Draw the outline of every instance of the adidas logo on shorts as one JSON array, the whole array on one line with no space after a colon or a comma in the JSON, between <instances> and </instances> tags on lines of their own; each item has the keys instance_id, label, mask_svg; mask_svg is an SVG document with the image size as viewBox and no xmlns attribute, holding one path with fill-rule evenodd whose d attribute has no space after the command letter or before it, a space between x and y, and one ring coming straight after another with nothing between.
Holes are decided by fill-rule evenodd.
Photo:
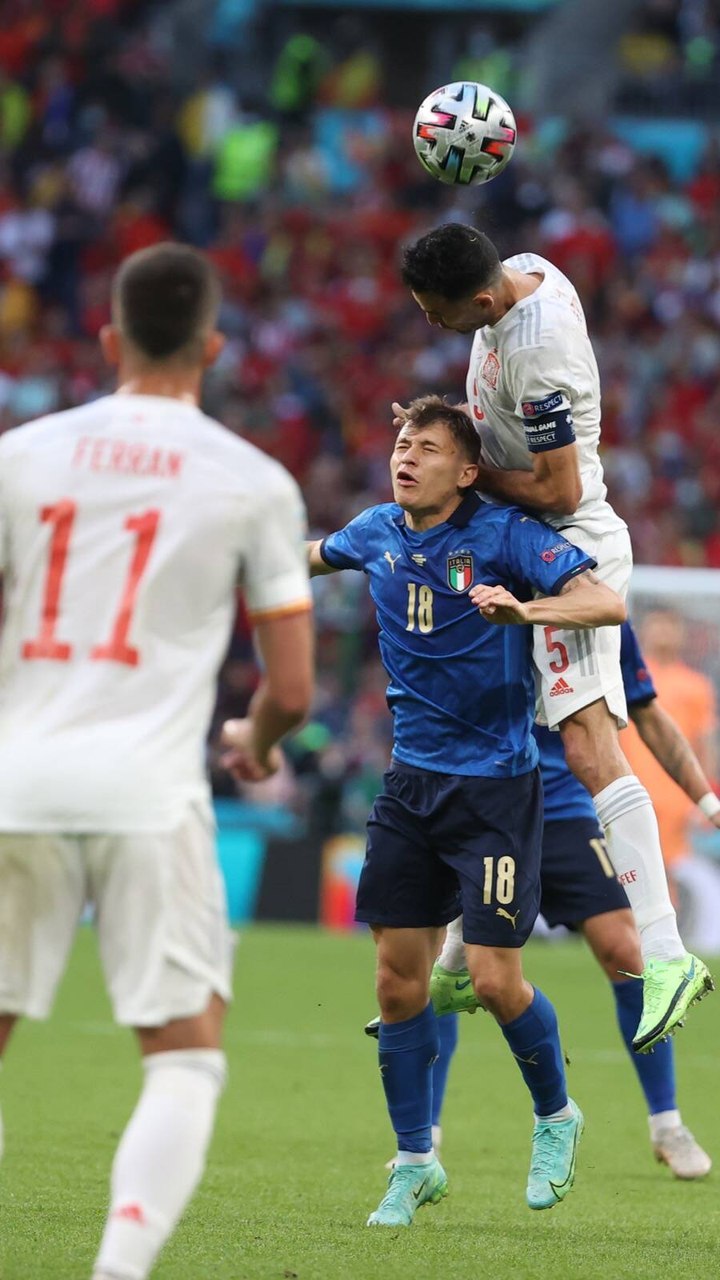
<instances>
[{"instance_id":1,"label":"adidas logo on shorts","mask_svg":"<svg viewBox=\"0 0 720 1280\"><path fill-rule=\"evenodd\" d=\"M573 693L574 689L565 681L563 677L559 677L548 693L550 697Z\"/></svg>"}]
</instances>

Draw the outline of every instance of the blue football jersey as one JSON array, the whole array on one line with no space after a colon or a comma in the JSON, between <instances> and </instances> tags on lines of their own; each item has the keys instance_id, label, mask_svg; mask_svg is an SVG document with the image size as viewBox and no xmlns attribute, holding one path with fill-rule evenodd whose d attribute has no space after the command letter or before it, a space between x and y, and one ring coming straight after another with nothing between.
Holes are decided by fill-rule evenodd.
<instances>
[{"instance_id":1,"label":"blue football jersey","mask_svg":"<svg viewBox=\"0 0 720 1280\"><path fill-rule=\"evenodd\" d=\"M535 700L531 627L515 625L499 626L487 622L467 597L472 584L505 585L519 600L558 593L568 579L595 565L595 561L556 531L515 508L490 505L473 494L466 496L448 521L420 533L410 529L398 504L384 504L367 510L321 544L321 556L332 567L361 569L367 574L378 617L380 654L389 677L387 700L394 719L394 758L422 769L469 776L508 777L527 772L537 764L538 751L531 733Z\"/></svg>"},{"instance_id":2,"label":"blue football jersey","mask_svg":"<svg viewBox=\"0 0 720 1280\"><path fill-rule=\"evenodd\" d=\"M595 809L587 789L573 776L566 762L560 733L548 730L545 726L535 725L533 731L539 748L544 790L544 811L547 822L585 817L596 818ZM621 669L628 707L641 705L657 696L652 680L646 668L636 635L629 620L621 625Z\"/></svg>"},{"instance_id":3,"label":"blue football jersey","mask_svg":"<svg viewBox=\"0 0 720 1280\"><path fill-rule=\"evenodd\" d=\"M642 705L656 698L657 694L651 677L646 667L636 634L629 619L621 626L621 664L623 681L628 707Z\"/></svg>"}]
</instances>

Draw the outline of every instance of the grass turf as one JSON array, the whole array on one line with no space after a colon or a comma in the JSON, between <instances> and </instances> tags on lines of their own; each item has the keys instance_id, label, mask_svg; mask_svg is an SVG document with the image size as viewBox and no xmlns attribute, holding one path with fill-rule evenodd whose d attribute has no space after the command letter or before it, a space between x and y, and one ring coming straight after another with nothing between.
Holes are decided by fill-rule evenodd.
<instances>
[{"instance_id":1,"label":"grass turf","mask_svg":"<svg viewBox=\"0 0 720 1280\"><path fill-rule=\"evenodd\" d=\"M231 1078L221 1106L205 1181L154 1273L158 1280L290 1280L445 1280L656 1280L715 1280L720 1270L720 1221L716 1173L703 1183L680 1183L652 1160L642 1098L614 1026L611 996L599 971L580 944L529 947L525 972L555 1000L568 1055L570 1089L585 1111L586 1133L580 1148L577 1185L569 1199L549 1213L531 1213L524 1204L531 1113L522 1081L495 1026L487 1015L464 1016L444 1117L444 1158L452 1193L441 1205L422 1210L410 1230L366 1230L364 1223L384 1191L383 1163L393 1150L372 1044L360 1030L374 1010L371 943L365 935L336 936L305 928L254 927L245 934L237 953L236 1001L226 1029ZM112 1152L137 1095L139 1072L130 1035L113 1027L102 989L92 933L82 930L51 1022L20 1027L1 1079L7 1152L0 1176L0 1275L3 1280L87 1280L102 1226ZM710 1152L720 1153L720 1112L717 1105L720 999L717 995L694 1013L676 1042L680 1101L684 1118Z\"/></svg>"}]
</instances>

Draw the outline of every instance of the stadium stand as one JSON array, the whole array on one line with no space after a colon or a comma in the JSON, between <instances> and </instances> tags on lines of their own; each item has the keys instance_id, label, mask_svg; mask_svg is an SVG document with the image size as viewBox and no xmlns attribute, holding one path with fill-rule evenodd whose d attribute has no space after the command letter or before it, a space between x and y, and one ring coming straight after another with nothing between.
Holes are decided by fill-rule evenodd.
<instances>
[{"instance_id":1,"label":"stadium stand","mask_svg":"<svg viewBox=\"0 0 720 1280\"><path fill-rule=\"evenodd\" d=\"M720 23L718 6L646 0L616 46L618 74L608 86L619 115L562 122L536 112L519 115L521 144L508 171L485 189L459 193L426 179L408 141L414 102L444 73L441 54L456 74L494 77L512 99L532 18L496 12L471 20L445 22L442 48L431 40L437 17L427 10L419 19L423 56L398 79L389 54L402 15L380 10L369 26L354 12L203 3L211 39L178 55L173 23L189 23L189 5L130 0L5 0L0 38L0 429L101 395L110 385L95 339L108 314L108 280L119 259L137 248L171 237L206 248L224 277L226 350L207 387L207 410L284 462L301 481L316 534L338 527L365 505L386 498L390 405L431 389L460 398L468 344L460 335L431 333L396 277L397 245L439 221L477 219L508 255L520 248L543 252L572 277L587 309L604 386L603 457L614 504L631 523L637 563L720 569L720 152L714 127ZM364 591L345 578L319 584L320 686L315 732L298 737L283 802L324 812L325 830L360 826L389 744L381 677L374 654L373 621ZM239 619L220 696L222 708L245 706L252 681L247 631ZM658 100L676 102L677 116L657 131Z\"/></svg>"}]
</instances>

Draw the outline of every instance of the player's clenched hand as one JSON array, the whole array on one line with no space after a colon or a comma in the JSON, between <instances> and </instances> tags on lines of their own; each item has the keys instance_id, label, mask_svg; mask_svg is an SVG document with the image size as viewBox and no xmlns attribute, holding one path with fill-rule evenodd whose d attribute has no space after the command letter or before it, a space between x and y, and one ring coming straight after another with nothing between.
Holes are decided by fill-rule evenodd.
<instances>
[{"instance_id":1,"label":"player's clenched hand","mask_svg":"<svg viewBox=\"0 0 720 1280\"><path fill-rule=\"evenodd\" d=\"M408 416L408 410L397 402L393 402L391 406L393 413L393 428L399 431L406 421Z\"/></svg>"},{"instance_id":2,"label":"player's clenched hand","mask_svg":"<svg viewBox=\"0 0 720 1280\"><path fill-rule=\"evenodd\" d=\"M493 586L478 584L470 590L469 595L470 599L487 621L497 624L522 624L528 621L526 605L518 600L505 588L499 585Z\"/></svg>"},{"instance_id":3,"label":"player's clenched hand","mask_svg":"<svg viewBox=\"0 0 720 1280\"><path fill-rule=\"evenodd\" d=\"M263 760L257 757L254 747L254 726L250 718L225 721L221 733L221 745L224 749L220 759L221 765L228 770L237 781L260 782L277 772L282 763L282 754L278 746L273 746Z\"/></svg>"}]
</instances>

